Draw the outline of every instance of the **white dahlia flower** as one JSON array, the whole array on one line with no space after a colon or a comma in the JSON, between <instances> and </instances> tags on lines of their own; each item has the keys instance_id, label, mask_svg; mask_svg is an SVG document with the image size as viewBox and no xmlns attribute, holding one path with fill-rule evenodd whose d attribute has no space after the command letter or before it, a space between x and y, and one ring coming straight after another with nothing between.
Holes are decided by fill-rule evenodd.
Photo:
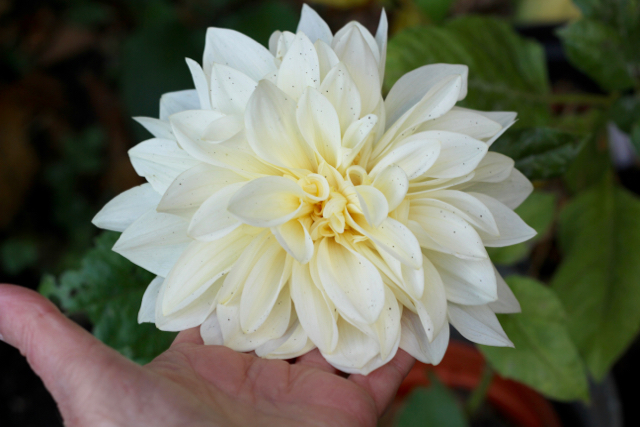
<instances>
[{"instance_id":1,"label":"white dahlia flower","mask_svg":"<svg viewBox=\"0 0 640 427\"><path fill-rule=\"evenodd\" d=\"M155 323L162 330L177 331L199 326L205 344L217 344L268 358L295 358L317 347L328 362L343 372L366 374L388 362L400 347L422 362L437 364L442 358L449 341L449 322L469 340L486 345L511 346L494 313L519 312L518 302L491 263L484 246L507 246L527 240L536 233L512 211L532 192L532 184L515 168L512 159L487 150L494 140L515 121L515 113L484 113L454 106L467 93L467 66L435 64L416 69L398 80L384 100L381 94L387 43L387 20L383 12L375 37L358 22L351 22L333 35L326 23L310 7L304 6L297 33L275 32L269 40L269 50L239 32L216 28L208 29L202 67L188 58L196 89L164 94L160 102L160 119L137 118L154 136L129 151L134 169L149 182L115 197L93 220L98 227L123 232L113 250L157 275L144 295L138 321Z\"/></svg>"}]
</instances>

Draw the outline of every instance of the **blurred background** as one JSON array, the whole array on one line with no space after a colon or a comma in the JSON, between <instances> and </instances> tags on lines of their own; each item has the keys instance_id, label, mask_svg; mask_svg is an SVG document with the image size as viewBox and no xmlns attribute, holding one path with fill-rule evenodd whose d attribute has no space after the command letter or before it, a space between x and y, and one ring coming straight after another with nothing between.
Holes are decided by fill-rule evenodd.
<instances>
[{"instance_id":1,"label":"blurred background","mask_svg":"<svg viewBox=\"0 0 640 427\"><path fill-rule=\"evenodd\" d=\"M172 340L168 333L156 338L152 346L141 350L122 337L122 325L97 319L105 312L104 302L73 300L75 293L89 282L95 265L104 262L127 273L136 268L108 253L115 237L104 233L95 247L94 239L100 232L89 222L98 210L115 195L142 182L129 163L127 150L149 136L130 116L157 116L159 96L165 92L193 88L185 57L201 60L207 26L234 28L265 44L274 29L296 31L302 0L0 0L0 282L14 283L40 290L55 299L74 319L98 335L130 357L144 363ZM529 89L531 97L502 105L484 98L474 101L487 109L516 109L521 113L519 126L547 125L572 135L570 151L554 155L566 158L559 173L536 175L534 164L527 176L544 180L535 186L546 190L530 208L528 222L538 220L542 238L516 253L493 253L510 269L548 282L562 258L554 234L557 209L567 197L566 187L576 190L586 178L574 171L573 179L566 180L567 164L584 154L582 139L599 120L594 110L606 103L610 93L625 94L630 89L607 87L597 76L571 64L556 30L583 17L584 10L566 0L309 0L334 31L351 20L358 20L374 32L383 6L389 15L391 35L399 34L388 72L386 88L403 73L402 35L442 25L463 16L474 15L496 18L516 35L538 42L546 64L542 84ZM639 426L640 343L629 340L603 387L592 389L591 404L550 401L563 425L618 425ZM0 342L0 426L40 427L62 425L53 400L16 350ZM610 158L620 186L638 194L638 160L629 135L632 124L619 123L594 137L601 141L596 157ZM472 425L503 426L536 425L497 414L496 410L485 408L484 416L472 418ZM143 287L131 281L131 306L125 314L134 320ZM140 283L149 283L150 275L135 269ZM456 419L444 419L438 426L458 426ZM156 332L139 327L134 334L146 336ZM542 92L557 95L548 101ZM583 163L591 171L596 163ZM605 408L591 409L596 402ZM535 209L546 203L550 209ZM478 50L491 48L479 43Z\"/></svg>"}]
</instances>

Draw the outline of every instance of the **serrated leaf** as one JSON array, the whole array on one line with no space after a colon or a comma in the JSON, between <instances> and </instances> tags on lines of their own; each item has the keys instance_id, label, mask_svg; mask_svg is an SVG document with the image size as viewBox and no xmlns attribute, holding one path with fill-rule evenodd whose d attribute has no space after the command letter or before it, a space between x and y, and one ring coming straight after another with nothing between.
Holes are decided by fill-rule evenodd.
<instances>
[{"instance_id":1,"label":"serrated leaf","mask_svg":"<svg viewBox=\"0 0 640 427\"><path fill-rule=\"evenodd\" d=\"M486 248L493 263L500 265L508 265L513 264L522 260L528 255L531 247L539 240L546 235L553 222L555 214L556 198L554 194L541 191L534 191L515 211L527 224L536 230L537 235L527 242L505 247Z\"/></svg>"},{"instance_id":2,"label":"serrated leaf","mask_svg":"<svg viewBox=\"0 0 640 427\"><path fill-rule=\"evenodd\" d=\"M588 399L588 383L583 363L567 329L565 312L559 300L552 290L534 279L518 276L510 276L506 280L523 308L520 314L498 315L501 324L516 348L504 348L484 346L478 346L490 363L502 376L519 381L554 399L565 400Z\"/></svg>"},{"instance_id":3,"label":"serrated leaf","mask_svg":"<svg viewBox=\"0 0 640 427\"><path fill-rule=\"evenodd\" d=\"M561 212L559 223L559 238L565 257L552 280L552 286L560 298L568 314L568 328L590 371L597 380L601 380L640 331L640 261L640 201L635 195L613 184L609 177L596 187L579 195Z\"/></svg>"},{"instance_id":4,"label":"serrated leaf","mask_svg":"<svg viewBox=\"0 0 640 427\"><path fill-rule=\"evenodd\" d=\"M421 66L434 63L464 64L469 66L469 94L462 104L468 107L483 110L495 110L515 111L519 113L519 121L516 126L530 126L546 124L549 118L549 110L545 96L549 91L549 86L543 47L536 42L522 38L506 23L497 19L474 16L468 16L453 20L443 26L426 26L410 28L399 33L389 40L385 85L388 90L404 74Z\"/></svg>"},{"instance_id":5,"label":"serrated leaf","mask_svg":"<svg viewBox=\"0 0 640 427\"><path fill-rule=\"evenodd\" d=\"M407 397L405 405L397 420L396 427L402 427L433 426L444 427L464 427L468 425L461 408L452 392L449 390L432 375L430 379L432 385L428 388L417 388Z\"/></svg>"},{"instance_id":6,"label":"serrated leaf","mask_svg":"<svg viewBox=\"0 0 640 427\"><path fill-rule=\"evenodd\" d=\"M118 237L118 233L104 232L96 240L95 247L87 252L79 269L65 272L57 281L51 276L45 277L40 287L40 292L45 296L58 302L67 313L85 313L94 326L93 333L97 338L138 363L146 363L168 348L176 334L158 331L154 324L137 324L137 315L145 289L154 277L152 274L137 266L111 250Z\"/></svg>"},{"instance_id":7,"label":"serrated leaf","mask_svg":"<svg viewBox=\"0 0 640 427\"><path fill-rule=\"evenodd\" d=\"M629 66L623 46L625 42L616 29L598 21L590 19L582 19L561 29L557 33L561 39L566 53L570 62L591 77L603 88L609 90L623 90L634 86L634 80L630 74Z\"/></svg>"},{"instance_id":8,"label":"serrated leaf","mask_svg":"<svg viewBox=\"0 0 640 427\"><path fill-rule=\"evenodd\" d=\"M492 150L508 156L515 160L517 169L531 180L547 179L561 175L565 172L569 165L575 158L580 150L581 138L576 135L548 128L529 128L509 132L496 141L492 146Z\"/></svg>"}]
</instances>

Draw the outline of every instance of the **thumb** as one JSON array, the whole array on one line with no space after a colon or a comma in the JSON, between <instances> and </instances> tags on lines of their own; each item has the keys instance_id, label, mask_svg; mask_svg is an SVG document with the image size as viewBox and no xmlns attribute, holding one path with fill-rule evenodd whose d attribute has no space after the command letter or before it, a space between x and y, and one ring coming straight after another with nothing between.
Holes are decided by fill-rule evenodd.
<instances>
[{"instance_id":1,"label":"thumb","mask_svg":"<svg viewBox=\"0 0 640 427\"><path fill-rule=\"evenodd\" d=\"M12 285L0 285L0 335L5 342L19 349L33 369L41 378L63 411L70 405L86 396L87 391L96 385L108 383L113 370L134 372L137 366L103 344L89 333L63 315L50 301L32 290Z\"/></svg>"}]
</instances>

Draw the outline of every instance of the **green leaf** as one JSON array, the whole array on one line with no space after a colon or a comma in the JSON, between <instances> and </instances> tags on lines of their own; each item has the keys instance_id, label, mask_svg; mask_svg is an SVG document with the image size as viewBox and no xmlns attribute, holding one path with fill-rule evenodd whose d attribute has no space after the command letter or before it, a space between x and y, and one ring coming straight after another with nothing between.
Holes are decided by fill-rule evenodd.
<instances>
[{"instance_id":1,"label":"green leaf","mask_svg":"<svg viewBox=\"0 0 640 427\"><path fill-rule=\"evenodd\" d=\"M468 107L483 110L502 110L515 111L519 113L518 127L545 125L550 117L547 101L549 86L543 47L536 42L522 38L508 24L497 19L473 16L468 16L453 20L443 26L426 26L410 28L395 35L389 42L385 85L388 90L404 74L423 65L438 63L454 63L469 65L469 93L463 104Z\"/></svg>"},{"instance_id":2,"label":"green leaf","mask_svg":"<svg viewBox=\"0 0 640 427\"><path fill-rule=\"evenodd\" d=\"M566 26L557 32L562 41L569 61L592 78L606 90L623 90L634 86L634 80L630 74L630 70L623 46L625 42L616 29L595 20L587 19L582 19Z\"/></svg>"},{"instance_id":3,"label":"green leaf","mask_svg":"<svg viewBox=\"0 0 640 427\"><path fill-rule=\"evenodd\" d=\"M552 178L563 174L579 152L582 138L576 135L548 128L530 128L511 131L505 134L492 145L491 150L508 156L516 161L515 167L531 180L546 179Z\"/></svg>"},{"instance_id":4,"label":"green leaf","mask_svg":"<svg viewBox=\"0 0 640 427\"><path fill-rule=\"evenodd\" d=\"M613 184L612 179L609 175L605 180L596 187L576 197L561 213L559 223L559 238L565 257L552 280L552 286L559 296L569 315L568 324L569 330L594 377L599 380L603 378L614 363L640 331L640 222L640 200L633 194Z\"/></svg>"},{"instance_id":5,"label":"green leaf","mask_svg":"<svg viewBox=\"0 0 640 427\"><path fill-rule=\"evenodd\" d=\"M577 349L572 341L566 326L567 318L561 303L552 290L534 279L518 276L510 276L506 280L522 306L522 314L497 315L505 331L514 344L515 348L479 346L481 351L496 370L504 377L516 380L530 386L547 396L559 400L588 399L588 383L584 366Z\"/></svg>"},{"instance_id":6,"label":"green leaf","mask_svg":"<svg viewBox=\"0 0 640 427\"><path fill-rule=\"evenodd\" d=\"M535 237L527 242L505 247L486 248L493 262L499 265L508 265L516 263L524 259L529 253L531 247L538 241L547 234L553 222L557 198L555 194L541 191L534 191L515 211L527 224L536 230L537 234Z\"/></svg>"},{"instance_id":7,"label":"green leaf","mask_svg":"<svg viewBox=\"0 0 640 427\"><path fill-rule=\"evenodd\" d=\"M446 388L443 384L438 381L434 374L430 376L431 386L428 388L417 388L407 397L405 405L397 420L396 427L403 427L434 426L443 427L464 427L468 425L461 408L452 392Z\"/></svg>"},{"instance_id":8,"label":"green leaf","mask_svg":"<svg viewBox=\"0 0 640 427\"><path fill-rule=\"evenodd\" d=\"M640 97L630 95L620 98L613 106L610 113L611 118L619 128L621 130L629 135L632 143L639 154L640 152Z\"/></svg>"},{"instance_id":9,"label":"green leaf","mask_svg":"<svg viewBox=\"0 0 640 427\"><path fill-rule=\"evenodd\" d=\"M432 22L439 23L443 21L447 16L450 10L454 0L416 0L415 3L418 8L425 14L429 17Z\"/></svg>"},{"instance_id":10,"label":"green leaf","mask_svg":"<svg viewBox=\"0 0 640 427\"><path fill-rule=\"evenodd\" d=\"M138 363L146 363L168 348L176 334L158 331L153 324L137 325L137 315L144 290L155 276L110 250L118 237L117 233L105 232L96 239L96 246L85 254L80 269L66 272L57 280L51 276L46 276L40 286L40 292L47 297L57 301L66 312L73 313L85 313L94 326L93 333L97 338Z\"/></svg>"}]
</instances>

